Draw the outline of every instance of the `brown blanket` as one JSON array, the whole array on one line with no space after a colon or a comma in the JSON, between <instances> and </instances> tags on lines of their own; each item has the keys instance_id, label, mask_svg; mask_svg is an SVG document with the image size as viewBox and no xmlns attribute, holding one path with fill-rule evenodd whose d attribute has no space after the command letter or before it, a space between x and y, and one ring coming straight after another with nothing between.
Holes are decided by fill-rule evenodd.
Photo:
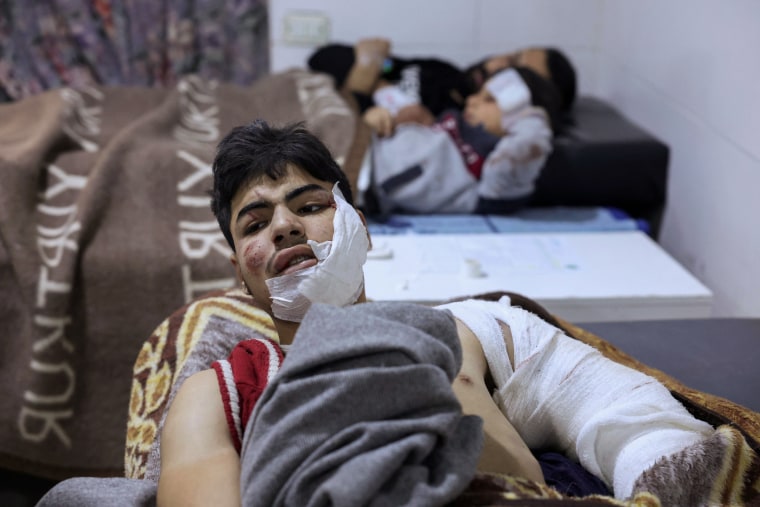
<instances>
[{"instance_id":1,"label":"brown blanket","mask_svg":"<svg viewBox=\"0 0 760 507\"><path fill-rule=\"evenodd\" d=\"M101 87L80 90L60 89L0 107L0 360L0 379L5 393L0 399L0 466L55 478L83 475L122 475L124 440L132 367L143 341L166 316L183 304L212 289L235 286L228 248L209 209L210 167L217 141L233 127L261 117L275 124L302 120L325 142L348 173L356 158L351 149L358 119L346 101L334 92L332 82L323 75L293 71L263 78L249 88L188 78L172 89Z\"/></svg>"}]
</instances>

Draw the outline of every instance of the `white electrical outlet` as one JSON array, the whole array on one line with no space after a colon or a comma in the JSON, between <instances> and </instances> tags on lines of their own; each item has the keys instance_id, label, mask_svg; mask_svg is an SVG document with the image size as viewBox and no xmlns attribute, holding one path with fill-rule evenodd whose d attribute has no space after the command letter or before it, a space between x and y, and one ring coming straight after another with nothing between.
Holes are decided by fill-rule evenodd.
<instances>
[{"instance_id":1,"label":"white electrical outlet","mask_svg":"<svg viewBox=\"0 0 760 507\"><path fill-rule=\"evenodd\" d=\"M285 42L292 44L302 44L315 45L324 44L328 42L330 38L330 25L329 18L323 14L310 12L292 12L284 16L284 27L283 38Z\"/></svg>"}]
</instances>

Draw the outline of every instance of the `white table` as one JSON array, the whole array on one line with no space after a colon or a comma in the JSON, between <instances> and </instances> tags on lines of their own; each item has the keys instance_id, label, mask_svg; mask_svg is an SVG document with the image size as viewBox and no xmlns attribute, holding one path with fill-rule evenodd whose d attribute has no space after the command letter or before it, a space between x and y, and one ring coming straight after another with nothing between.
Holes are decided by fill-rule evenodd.
<instances>
[{"instance_id":1,"label":"white table","mask_svg":"<svg viewBox=\"0 0 760 507\"><path fill-rule=\"evenodd\" d=\"M367 297L372 300L407 301L430 305L441 303L453 297L504 290L520 293L536 300L553 313L569 321L581 322L697 318L710 317L712 301L712 292L682 267L648 236L640 231L625 232L488 234L372 235L373 249L365 266Z\"/></svg>"}]
</instances>

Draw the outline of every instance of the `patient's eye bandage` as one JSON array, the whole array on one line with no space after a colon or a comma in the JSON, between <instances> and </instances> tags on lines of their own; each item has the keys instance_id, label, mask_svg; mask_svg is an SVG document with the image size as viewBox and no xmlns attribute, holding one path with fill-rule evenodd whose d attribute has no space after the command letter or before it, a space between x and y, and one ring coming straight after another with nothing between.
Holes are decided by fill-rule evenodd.
<instances>
[{"instance_id":1,"label":"patient's eye bandage","mask_svg":"<svg viewBox=\"0 0 760 507\"><path fill-rule=\"evenodd\" d=\"M333 188L336 210L333 222L333 240L319 243L312 240L307 241L318 261L316 265L306 269L273 278L266 281L270 294L274 316L280 319L295 322L301 321L312 303L316 302L340 306L345 306L355 303L364 288L363 266L366 260L369 243L367 232L357 212L345 199L336 183Z\"/></svg>"},{"instance_id":2,"label":"patient's eye bandage","mask_svg":"<svg viewBox=\"0 0 760 507\"><path fill-rule=\"evenodd\" d=\"M515 113L531 104L531 93L528 87L517 72L513 69L509 68L498 73L488 80L485 86L494 97L498 104L500 109L504 115Z\"/></svg>"}]
</instances>

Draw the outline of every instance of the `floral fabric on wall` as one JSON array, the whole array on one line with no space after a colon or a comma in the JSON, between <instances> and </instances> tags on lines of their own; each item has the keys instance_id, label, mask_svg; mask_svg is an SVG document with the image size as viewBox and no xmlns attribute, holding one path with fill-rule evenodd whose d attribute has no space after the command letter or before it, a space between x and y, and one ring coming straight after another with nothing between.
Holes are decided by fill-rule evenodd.
<instances>
[{"instance_id":1,"label":"floral fabric on wall","mask_svg":"<svg viewBox=\"0 0 760 507\"><path fill-rule=\"evenodd\" d=\"M76 88L91 84L149 86L173 86L182 75L193 73L205 78L246 85L269 71L267 0L0 0L0 100L15 100L55 88L69 86Z\"/></svg>"}]
</instances>

